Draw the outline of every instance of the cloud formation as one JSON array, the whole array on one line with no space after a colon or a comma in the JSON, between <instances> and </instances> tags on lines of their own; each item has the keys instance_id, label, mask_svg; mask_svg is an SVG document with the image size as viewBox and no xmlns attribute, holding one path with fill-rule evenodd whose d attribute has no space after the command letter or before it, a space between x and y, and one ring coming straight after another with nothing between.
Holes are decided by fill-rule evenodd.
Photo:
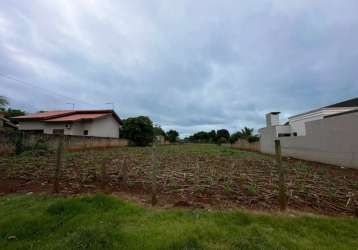
<instances>
[{"instance_id":1,"label":"cloud formation","mask_svg":"<svg viewBox=\"0 0 358 250\"><path fill-rule=\"evenodd\" d=\"M59 0L55 1L1 1L0 6L0 93L9 97L12 105L29 111L70 108L65 102L75 102L77 108L104 108L106 102L115 102L117 111L121 117L147 115L166 129L176 129L184 135L195 131L225 128L234 131L245 126L257 128L264 126L264 114L271 111L282 111L284 117L303 111L358 96L358 2L354 0L338 1L321 0L313 1L304 0L210 1L156 1Z\"/></svg>"}]
</instances>

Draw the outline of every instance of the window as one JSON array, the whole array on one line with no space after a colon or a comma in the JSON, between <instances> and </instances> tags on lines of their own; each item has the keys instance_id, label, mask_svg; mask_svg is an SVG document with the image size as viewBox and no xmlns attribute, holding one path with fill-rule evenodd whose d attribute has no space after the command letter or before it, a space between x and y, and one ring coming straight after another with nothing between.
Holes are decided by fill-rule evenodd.
<instances>
[{"instance_id":1,"label":"window","mask_svg":"<svg viewBox=\"0 0 358 250\"><path fill-rule=\"evenodd\" d=\"M83 133L83 135L88 135L88 130L84 130Z\"/></svg>"},{"instance_id":2,"label":"window","mask_svg":"<svg viewBox=\"0 0 358 250\"><path fill-rule=\"evenodd\" d=\"M23 130L23 132L37 134L43 134L44 131L42 130Z\"/></svg>"},{"instance_id":3,"label":"window","mask_svg":"<svg viewBox=\"0 0 358 250\"><path fill-rule=\"evenodd\" d=\"M64 133L64 129L53 129L53 134L62 134L63 136Z\"/></svg>"},{"instance_id":4,"label":"window","mask_svg":"<svg viewBox=\"0 0 358 250\"><path fill-rule=\"evenodd\" d=\"M279 132L278 137L289 137L292 135L288 133L280 133Z\"/></svg>"}]
</instances>

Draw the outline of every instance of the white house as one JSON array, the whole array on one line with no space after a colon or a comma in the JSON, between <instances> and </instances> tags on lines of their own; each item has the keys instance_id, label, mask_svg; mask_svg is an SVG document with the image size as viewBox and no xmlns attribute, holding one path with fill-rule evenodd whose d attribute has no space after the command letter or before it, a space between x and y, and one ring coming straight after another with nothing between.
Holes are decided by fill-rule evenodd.
<instances>
[{"instance_id":1,"label":"white house","mask_svg":"<svg viewBox=\"0 0 358 250\"><path fill-rule=\"evenodd\" d=\"M352 98L354 99L347 100L342 102L316 109L306 112L292 116L288 118L291 129L291 133L298 136L305 136L306 132L305 126L306 122L311 121L323 119L327 116L346 112L358 109L358 98Z\"/></svg>"},{"instance_id":2,"label":"white house","mask_svg":"<svg viewBox=\"0 0 358 250\"><path fill-rule=\"evenodd\" d=\"M264 153L273 154L275 150L274 140L278 139L281 141L282 155L300 159L314 161L348 167L358 168L358 98L354 98L349 100L320 108L290 117L284 125L280 125L279 120L279 112L271 112L266 115L266 127L259 130L260 134L260 151Z\"/></svg>"},{"instance_id":3,"label":"white house","mask_svg":"<svg viewBox=\"0 0 358 250\"><path fill-rule=\"evenodd\" d=\"M122 127L122 122L118 115L112 110L67 110L63 111L49 111L14 117L11 118L19 122L18 126L19 130L37 133L54 134L76 135L101 137L118 138Z\"/></svg>"},{"instance_id":4,"label":"white house","mask_svg":"<svg viewBox=\"0 0 358 250\"><path fill-rule=\"evenodd\" d=\"M323 119L328 116L358 110L358 98L354 98L349 100L348 100L331 105L316 109L306 112L289 117L287 123L280 125L279 116L280 112L271 112L266 115L266 128L260 129L262 135L263 129L271 129L275 137L300 136L306 136L306 123L312 121L319 120Z\"/></svg>"}]
</instances>

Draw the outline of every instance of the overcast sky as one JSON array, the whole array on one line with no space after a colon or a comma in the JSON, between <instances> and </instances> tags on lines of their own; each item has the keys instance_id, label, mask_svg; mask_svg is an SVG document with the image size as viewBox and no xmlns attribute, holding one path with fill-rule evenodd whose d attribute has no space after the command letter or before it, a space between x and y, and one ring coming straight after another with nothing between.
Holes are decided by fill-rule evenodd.
<instances>
[{"instance_id":1,"label":"overcast sky","mask_svg":"<svg viewBox=\"0 0 358 250\"><path fill-rule=\"evenodd\" d=\"M358 96L358 0L335 1L325 0L267 0L233 1L165 0L91 1L87 0L37 1L8 1L0 1L0 95L8 96L12 107L30 111L73 108L67 102L75 103L76 108L111 108L106 102L114 102L117 113L124 118L131 116L148 115L165 129L176 129L183 135L202 130L227 128L232 132L246 126L257 128L264 127L264 114L271 111L282 111L282 122L290 115Z\"/></svg>"}]
</instances>

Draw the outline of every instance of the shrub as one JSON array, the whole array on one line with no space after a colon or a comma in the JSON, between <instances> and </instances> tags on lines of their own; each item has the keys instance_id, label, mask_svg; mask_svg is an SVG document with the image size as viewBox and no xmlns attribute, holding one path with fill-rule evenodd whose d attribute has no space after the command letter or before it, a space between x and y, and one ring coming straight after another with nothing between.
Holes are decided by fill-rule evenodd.
<instances>
[{"instance_id":1,"label":"shrub","mask_svg":"<svg viewBox=\"0 0 358 250\"><path fill-rule=\"evenodd\" d=\"M153 128L153 124L149 117L144 116L140 116L138 117L130 118L123 120L123 125L122 138L126 138L126 139L130 140L131 143L137 146L146 146L150 144L153 140L154 133Z\"/></svg>"},{"instance_id":2,"label":"shrub","mask_svg":"<svg viewBox=\"0 0 358 250\"><path fill-rule=\"evenodd\" d=\"M171 143L175 143L178 140L179 134L177 131L173 130L169 130L166 134L166 136Z\"/></svg>"}]
</instances>

